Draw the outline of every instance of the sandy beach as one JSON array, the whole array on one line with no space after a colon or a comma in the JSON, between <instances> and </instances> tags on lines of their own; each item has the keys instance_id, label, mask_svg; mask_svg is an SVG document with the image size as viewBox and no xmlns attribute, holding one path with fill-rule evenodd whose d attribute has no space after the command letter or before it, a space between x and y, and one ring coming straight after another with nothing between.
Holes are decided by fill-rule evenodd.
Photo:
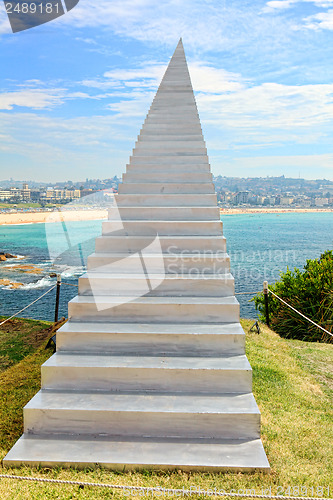
<instances>
[{"instance_id":1,"label":"sandy beach","mask_svg":"<svg viewBox=\"0 0 333 500\"><path fill-rule=\"evenodd\" d=\"M321 213L326 212L331 213L333 212L333 208L288 208L247 208L246 209L242 208L221 208L220 211L221 214L235 215L236 214L257 214L274 213L278 214L285 213Z\"/></svg>"},{"instance_id":2,"label":"sandy beach","mask_svg":"<svg viewBox=\"0 0 333 500\"><path fill-rule=\"evenodd\" d=\"M47 223L65 221L95 220L102 219L107 219L108 211L100 209L96 209L92 210L74 210L62 211L30 212L0 213L0 225L24 224L39 223Z\"/></svg>"},{"instance_id":3,"label":"sandy beach","mask_svg":"<svg viewBox=\"0 0 333 500\"><path fill-rule=\"evenodd\" d=\"M22 224L41 223L47 223L63 221L71 221L90 220L107 219L108 214L107 210L99 209L92 210L74 210L62 211L30 212L0 213L0 225ZM259 214L274 213L278 214L287 213L312 213L333 212L333 209L291 208L293 209L285 208L229 208L225 209L221 208L220 211L221 215L254 214Z\"/></svg>"}]
</instances>

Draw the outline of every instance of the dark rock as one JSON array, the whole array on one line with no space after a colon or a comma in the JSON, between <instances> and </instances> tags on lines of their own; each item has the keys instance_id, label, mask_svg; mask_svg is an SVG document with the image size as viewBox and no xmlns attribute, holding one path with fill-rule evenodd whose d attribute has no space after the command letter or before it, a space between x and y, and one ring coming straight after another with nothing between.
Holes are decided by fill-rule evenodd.
<instances>
[{"instance_id":1,"label":"dark rock","mask_svg":"<svg viewBox=\"0 0 333 500\"><path fill-rule=\"evenodd\" d=\"M6 252L0 252L0 260L5 260L11 258L17 258L17 256Z\"/></svg>"}]
</instances>

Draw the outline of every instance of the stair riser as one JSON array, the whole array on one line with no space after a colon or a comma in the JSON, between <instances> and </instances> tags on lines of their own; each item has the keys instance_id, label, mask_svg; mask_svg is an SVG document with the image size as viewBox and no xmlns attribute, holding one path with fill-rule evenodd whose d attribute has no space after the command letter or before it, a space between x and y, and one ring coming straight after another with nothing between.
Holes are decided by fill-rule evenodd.
<instances>
[{"instance_id":1,"label":"stair riser","mask_svg":"<svg viewBox=\"0 0 333 500\"><path fill-rule=\"evenodd\" d=\"M146 118L144 125L151 124L159 125L162 124L167 124L173 126L182 126L183 130L188 128L189 124L198 118L197 112L193 112L192 116L182 116L175 114L170 114L166 117L160 118L162 117L157 116L157 113Z\"/></svg>"},{"instance_id":2,"label":"stair riser","mask_svg":"<svg viewBox=\"0 0 333 500\"><path fill-rule=\"evenodd\" d=\"M207 221L209 220L220 221L220 213L218 207L168 207L168 209L159 207L142 207L119 207L109 208L108 215L109 220L119 221L134 220L166 220L195 221L202 220Z\"/></svg>"},{"instance_id":3,"label":"stair riser","mask_svg":"<svg viewBox=\"0 0 333 500\"><path fill-rule=\"evenodd\" d=\"M86 435L91 433L93 428L100 434L118 436L159 437L241 439L255 439L260 437L260 416L256 414L221 414L177 413L167 412L163 413L151 412L101 411L34 409L24 409L24 431L33 434L67 434Z\"/></svg>"},{"instance_id":4,"label":"stair riser","mask_svg":"<svg viewBox=\"0 0 333 500\"><path fill-rule=\"evenodd\" d=\"M138 157L142 157L157 155L163 156L165 155L169 156L180 155L203 155L207 156L207 148L197 148L195 149L191 147L185 148L187 147L176 147L170 148L166 146L163 148L155 148L157 149L149 148L135 148L132 150L133 156Z\"/></svg>"},{"instance_id":5,"label":"stair riser","mask_svg":"<svg viewBox=\"0 0 333 500\"><path fill-rule=\"evenodd\" d=\"M193 110L186 109L188 110L184 109L179 112L178 109L169 111L164 108L163 111L155 109L156 110L150 110L148 115L143 123L151 123L156 121L162 123L184 123L182 124L192 123L198 120L198 112L196 106Z\"/></svg>"},{"instance_id":6,"label":"stair riser","mask_svg":"<svg viewBox=\"0 0 333 500\"><path fill-rule=\"evenodd\" d=\"M154 183L152 182L160 183L176 183L180 182L185 184L190 183L212 183L212 174L208 172L200 173L196 172L180 173L170 173L167 169L163 172L157 173L136 173L132 172L123 174L123 183Z\"/></svg>"},{"instance_id":7,"label":"stair riser","mask_svg":"<svg viewBox=\"0 0 333 500\"><path fill-rule=\"evenodd\" d=\"M137 139L137 143L140 143L144 141L156 142L171 141L177 141L181 142L190 141L200 141L204 139L201 133L191 133L187 131L182 133L177 132L173 133L172 131L166 132L157 132L153 130L149 132L144 130L143 129Z\"/></svg>"},{"instance_id":8,"label":"stair riser","mask_svg":"<svg viewBox=\"0 0 333 500\"><path fill-rule=\"evenodd\" d=\"M199 140L190 139L181 141L182 140L173 140L172 138L166 141L157 141L155 140L151 141L147 138L144 140L138 140L135 144L135 151L144 150L148 151L153 150L157 150L163 152L166 150L170 151L177 150L192 150L196 153L199 148L199 150L206 151L205 143L201 137Z\"/></svg>"},{"instance_id":9,"label":"stair riser","mask_svg":"<svg viewBox=\"0 0 333 500\"><path fill-rule=\"evenodd\" d=\"M141 173L146 175L150 173L162 173L167 170L170 175L176 175L180 173L190 175L196 173L210 173L210 166L208 163L202 164L190 164L177 165L170 163L156 164L130 164L126 166L127 173Z\"/></svg>"},{"instance_id":10,"label":"stair riser","mask_svg":"<svg viewBox=\"0 0 333 500\"><path fill-rule=\"evenodd\" d=\"M161 236L176 235L181 236L192 235L205 236L217 236L222 235L223 227L221 221L159 221L137 220L135 221L123 221L123 227L125 232L130 235L152 235L157 234ZM102 235L109 235L119 230L119 221L104 221L102 224Z\"/></svg>"},{"instance_id":11,"label":"stair riser","mask_svg":"<svg viewBox=\"0 0 333 500\"><path fill-rule=\"evenodd\" d=\"M243 393L252 392L252 370L221 370L187 369L136 368L122 367L55 367L42 365L42 389L74 390L94 390L117 391L142 391L204 393L224 394L229 393Z\"/></svg>"},{"instance_id":12,"label":"stair riser","mask_svg":"<svg viewBox=\"0 0 333 500\"><path fill-rule=\"evenodd\" d=\"M113 278L112 274L106 278L95 278L92 273L86 277L79 278L79 295L93 295L97 296L102 295L120 295L131 296L135 295L166 296L175 296L182 297L186 296L225 297L234 295L234 280L229 278L219 280L207 278L205 276L201 279L179 279L175 278L169 279L164 279L162 283L157 282L158 287L155 287L154 275L150 274L146 277L141 265L142 279L132 279L131 277ZM154 289L150 292L149 285Z\"/></svg>"},{"instance_id":13,"label":"stair riser","mask_svg":"<svg viewBox=\"0 0 333 500\"><path fill-rule=\"evenodd\" d=\"M171 163L175 165L190 164L197 164L204 165L208 164L208 157L206 154L202 155L177 155L174 154L170 155L160 155L138 156L130 156L130 163L134 165L163 164L167 164Z\"/></svg>"},{"instance_id":14,"label":"stair riser","mask_svg":"<svg viewBox=\"0 0 333 500\"><path fill-rule=\"evenodd\" d=\"M177 132L181 134L185 132L188 133L202 134L202 128L200 123L188 123L186 127L184 127L183 122L179 121L175 123L161 122L159 119L158 121L155 119L146 118L139 132L145 131L151 133L157 133L161 130L165 131L166 130L176 134Z\"/></svg>"},{"instance_id":15,"label":"stair riser","mask_svg":"<svg viewBox=\"0 0 333 500\"><path fill-rule=\"evenodd\" d=\"M222 253L217 258L206 256L205 258L196 256L192 258L186 258L182 256L164 254L155 258L148 255L144 255L144 260L146 267L150 273L159 272L164 272L173 274L184 273L204 273L207 275L214 273L222 274L230 271L230 259ZM87 267L89 271L93 269L98 270L99 267L108 266L107 272L110 273L114 272L119 273L135 273L138 269L142 269L142 262L139 255L135 255L128 259L126 253L120 260L119 256L113 258L111 254L104 256L98 254L94 254L88 257Z\"/></svg>"},{"instance_id":16,"label":"stair riser","mask_svg":"<svg viewBox=\"0 0 333 500\"><path fill-rule=\"evenodd\" d=\"M151 195L143 194L120 194L116 199L118 207L127 206L125 207L138 206L170 207L180 206L178 207L187 206L205 206L216 207L217 201L216 194L204 194L199 196L196 194L149 194Z\"/></svg>"},{"instance_id":17,"label":"stair riser","mask_svg":"<svg viewBox=\"0 0 333 500\"><path fill-rule=\"evenodd\" d=\"M149 136L152 135L156 136L165 135L173 137L174 136L181 136L186 129L186 134L193 134L193 136L198 136L196 135L202 134L202 130L200 126L195 125L191 126L187 125L185 129L183 124L179 123L166 123L154 122L150 121L145 123L140 132L141 138L145 134Z\"/></svg>"},{"instance_id":18,"label":"stair riser","mask_svg":"<svg viewBox=\"0 0 333 500\"><path fill-rule=\"evenodd\" d=\"M199 184L201 183L153 183L149 184L145 183L128 183L124 184L119 184L118 190L119 194L138 194L142 193L147 194L179 194L177 193L186 194L215 194L215 189L213 183Z\"/></svg>"},{"instance_id":19,"label":"stair riser","mask_svg":"<svg viewBox=\"0 0 333 500\"><path fill-rule=\"evenodd\" d=\"M167 238L159 238L158 242L154 243L152 238L138 237L134 239L130 237L101 236L96 239L96 252L118 252L133 253L141 251L146 255L150 253L157 253L160 247L164 253L177 254L184 252L207 252L208 254L211 252L226 252L226 243L223 237L218 237L210 239L202 237L187 239L185 237L176 241L173 237ZM151 249L146 247L153 245Z\"/></svg>"},{"instance_id":20,"label":"stair riser","mask_svg":"<svg viewBox=\"0 0 333 500\"><path fill-rule=\"evenodd\" d=\"M106 352L111 352L115 354L144 355L148 352L152 355L160 356L165 355L175 355L190 356L194 355L207 356L232 355L245 354L245 335L223 334L219 335L199 334L164 334L98 333L83 333L61 332L57 331L57 352L70 351L87 353L88 354L92 352L104 354ZM109 330L112 331L112 323Z\"/></svg>"},{"instance_id":21,"label":"stair riser","mask_svg":"<svg viewBox=\"0 0 333 500\"><path fill-rule=\"evenodd\" d=\"M96 304L83 301L79 303L70 301L68 305L68 310L69 318L75 321L101 321L128 322L129 317L133 323L144 323L155 322L172 323L176 322L181 323L208 323L237 322L239 319L239 304L195 304L189 303L185 304L167 303L163 303L158 305L139 302L128 302L113 307L96 297ZM134 292L132 298L138 297Z\"/></svg>"}]
</instances>

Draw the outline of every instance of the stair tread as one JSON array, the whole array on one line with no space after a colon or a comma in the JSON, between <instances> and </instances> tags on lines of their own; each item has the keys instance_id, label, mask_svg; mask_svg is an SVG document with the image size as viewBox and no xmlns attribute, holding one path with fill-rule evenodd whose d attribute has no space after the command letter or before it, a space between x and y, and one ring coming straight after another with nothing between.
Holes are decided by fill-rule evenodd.
<instances>
[{"instance_id":1,"label":"stair tread","mask_svg":"<svg viewBox=\"0 0 333 500\"><path fill-rule=\"evenodd\" d=\"M199 239L200 241L210 239L221 239L225 240L225 237L221 234L216 235L158 235L159 239L164 240L162 239L184 240ZM111 235L103 235L98 237L98 239L103 238L118 238L123 240L125 238L135 239L152 238L152 235L134 235L115 234Z\"/></svg>"},{"instance_id":2,"label":"stair tread","mask_svg":"<svg viewBox=\"0 0 333 500\"><path fill-rule=\"evenodd\" d=\"M70 303L86 303L95 304L96 302L101 303L119 304L119 305L128 303L153 304L173 304L178 305L185 304L210 305L208 304L217 305L238 305L237 299L233 296L220 297L190 296L179 296L175 297L169 296L161 297L163 296L141 296L130 301L129 301L127 296L96 295L92 296L86 295L77 296L71 299Z\"/></svg>"},{"instance_id":3,"label":"stair tread","mask_svg":"<svg viewBox=\"0 0 333 500\"><path fill-rule=\"evenodd\" d=\"M221 259L221 257L225 258L229 258L229 253L221 251L215 253L213 252L206 253L204 252L198 252L196 251L192 253L188 252L183 252L180 254L172 254L163 252L159 253L149 253L149 255L145 255L145 258L156 258L160 259L162 257L176 258L174 257L181 258L203 258L210 259L217 258ZM110 257L114 258L119 256L121 258L124 256L128 256L129 252L94 252L88 257Z\"/></svg>"},{"instance_id":4,"label":"stair tread","mask_svg":"<svg viewBox=\"0 0 333 500\"><path fill-rule=\"evenodd\" d=\"M144 223L142 222L149 223L161 223L176 224L180 223L187 224L204 224L221 223L221 219L217 218L215 220L209 219L186 219L182 220L180 219L174 220L175 219L170 220L162 219L122 219L123 224L130 223L135 223L139 222ZM108 219L106 219L105 222L119 222L118 220ZM121 208L125 208L123 207L118 207L121 212ZM130 207L131 209L135 207ZM144 208L148 208L146 207L141 207Z\"/></svg>"},{"instance_id":5,"label":"stair tread","mask_svg":"<svg viewBox=\"0 0 333 500\"><path fill-rule=\"evenodd\" d=\"M166 393L162 394L138 392L120 393L89 391L77 391L49 390L45 389L38 392L28 403L24 408L28 409L102 411L123 412L189 413L212 414L210 413L233 414L237 413L246 414L250 413L259 414L259 410L252 393L242 394L231 394L220 395L212 394L204 395L199 393L193 394Z\"/></svg>"},{"instance_id":6,"label":"stair tread","mask_svg":"<svg viewBox=\"0 0 333 500\"><path fill-rule=\"evenodd\" d=\"M67 321L57 332L74 333L134 333L141 334L148 333L171 334L177 335L181 334L194 335L202 334L217 335L224 334L245 335L240 323L201 324L167 323L104 323L79 322Z\"/></svg>"},{"instance_id":7,"label":"stair tread","mask_svg":"<svg viewBox=\"0 0 333 500\"><path fill-rule=\"evenodd\" d=\"M56 353L43 364L43 367L70 367L74 368L79 367L91 367L103 369L106 368L128 368L151 369L176 370L240 370L251 371L251 367L245 354L215 357L183 356L150 356L104 353L84 353L66 352L62 351Z\"/></svg>"},{"instance_id":8,"label":"stair tread","mask_svg":"<svg viewBox=\"0 0 333 500\"><path fill-rule=\"evenodd\" d=\"M47 436L33 436L24 434L18 441L4 459L3 462L5 466L24 464L47 466L61 465L91 466L91 464L99 464L113 469L124 470L140 468L167 469L181 468L189 470L197 468L201 470L233 470L242 471L257 469L269 471L269 466L261 440L220 439L142 438L118 438L87 436L89 437L62 436L53 437Z\"/></svg>"},{"instance_id":9,"label":"stair tread","mask_svg":"<svg viewBox=\"0 0 333 500\"><path fill-rule=\"evenodd\" d=\"M141 279L147 280L147 276L153 275L154 279L158 279L163 278L169 280L181 280L179 279L188 280L203 280L201 281L210 280L222 281L227 280L235 280L231 273L209 274L204 275L200 274L195 275L185 272L177 274L178 273L166 273L154 272L149 270L149 273L131 273L130 275L127 273L120 273L114 272L110 273L106 273L107 269L107 265L103 267L103 272L98 271L98 268L91 270L81 275L79 279L86 279L95 278L108 280L121 279L128 279L132 280Z\"/></svg>"}]
</instances>

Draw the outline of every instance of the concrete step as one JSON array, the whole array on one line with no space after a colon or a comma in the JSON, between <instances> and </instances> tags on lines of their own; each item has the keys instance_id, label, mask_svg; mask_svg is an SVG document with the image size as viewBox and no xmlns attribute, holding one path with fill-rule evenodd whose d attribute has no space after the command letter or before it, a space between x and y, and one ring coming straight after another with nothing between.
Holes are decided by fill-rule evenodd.
<instances>
[{"instance_id":1,"label":"concrete step","mask_svg":"<svg viewBox=\"0 0 333 500\"><path fill-rule=\"evenodd\" d=\"M182 99L182 96L176 96L174 92L174 96L170 95L168 99L162 97L157 99L153 101L148 113L148 118L158 113L159 114L165 116L183 115L184 117L190 115L197 115L198 111L196 106L195 101L188 96ZM172 101L172 106L170 106L170 101Z\"/></svg>"},{"instance_id":2,"label":"concrete step","mask_svg":"<svg viewBox=\"0 0 333 500\"><path fill-rule=\"evenodd\" d=\"M196 164L188 163L180 165L181 164L168 163L156 164L150 163L144 164L146 163L139 164L135 163L126 165L126 169L127 173L132 173L137 174L141 173L146 175L153 174L162 174L167 171L171 175L185 174L189 175L193 175L199 173L210 173L210 166L208 162L200 163Z\"/></svg>"},{"instance_id":3,"label":"concrete step","mask_svg":"<svg viewBox=\"0 0 333 500\"><path fill-rule=\"evenodd\" d=\"M174 136L184 134L196 136L197 135L202 135L202 129L200 124L191 125L193 124L187 124L185 128L182 123L176 123L172 124L164 123L158 123L153 124L153 123L146 122L142 127L140 131L140 135L144 133L154 135L166 134Z\"/></svg>"},{"instance_id":4,"label":"concrete step","mask_svg":"<svg viewBox=\"0 0 333 500\"><path fill-rule=\"evenodd\" d=\"M239 322L239 304L234 296L228 297L173 297L143 296L137 297L133 291L133 296L112 296L108 295L82 296L75 296L68 304L68 316L74 321L128 322L129 317L133 323L159 323L206 323ZM154 285L159 284L151 279Z\"/></svg>"},{"instance_id":5,"label":"concrete step","mask_svg":"<svg viewBox=\"0 0 333 500\"><path fill-rule=\"evenodd\" d=\"M208 254L222 252L226 252L226 239L222 236L157 236L125 236L122 232L118 235L101 236L96 238L95 243L96 252L111 252L132 254L141 250L146 255L150 253L160 253L178 254L183 252L188 253L195 252L196 254L201 253L206 253Z\"/></svg>"},{"instance_id":6,"label":"concrete step","mask_svg":"<svg viewBox=\"0 0 333 500\"><path fill-rule=\"evenodd\" d=\"M165 171L156 173L148 172L143 173L129 172L123 175L123 183L150 183L176 183L193 184L212 183L212 174L209 172L189 172L183 173L171 172L165 169Z\"/></svg>"},{"instance_id":7,"label":"concrete step","mask_svg":"<svg viewBox=\"0 0 333 500\"><path fill-rule=\"evenodd\" d=\"M234 278L230 273L218 275L208 274L197 274L193 276L185 273L181 274L158 274L149 272L149 270L143 268L142 263L140 268L136 270L136 274L122 274L108 273L107 268L96 271L90 271L82 275L78 280L79 286L78 291L79 295L92 295L96 296L105 295L121 295L125 296L142 295L157 296L166 297L170 296L177 297L226 297L234 295Z\"/></svg>"},{"instance_id":8,"label":"concrete step","mask_svg":"<svg viewBox=\"0 0 333 500\"><path fill-rule=\"evenodd\" d=\"M183 110L183 112L178 112L178 110L174 110L170 109L168 113L166 109L162 112L159 110L152 110L147 116L144 123L156 123L154 122L161 123L180 123L184 124L184 129L186 124L193 123L193 121L199 121L198 111L195 108L191 110Z\"/></svg>"},{"instance_id":9,"label":"concrete step","mask_svg":"<svg viewBox=\"0 0 333 500\"><path fill-rule=\"evenodd\" d=\"M173 156L176 155L207 155L207 150L205 146L194 148L188 145L188 147L175 144L177 145L171 147L167 145L159 147L155 146L155 148L146 144L144 141L139 147L135 147L132 151L133 151L133 156L149 156L158 155L162 156L169 155Z\"/></svg>"},{"instance_id":10,"label":"concrete step","mask_svg":"<svg viewBox=\"0 0 333 500\"><path fill-rule=\"evenodd\" d=\"M188 253L176 254L172 253L158 254L146 254L144 250L141 255L137 253L131 255L130 259L128 253L93 253L88 257L87 266L88 270L97 269L100 267L106 268L108 273L116 272L117 273L132 273L142 267L142 259L143 257L146 269L151 273L157 272L178 273L190 273L193 275L201 273L208 275L216 273L218 274L230 271L230 258L225 252L213 253L196 253L192 254Z\"/></svg>"},{"instance_id":11,"label":"concrete step","mask_svg":"<svg viewBox=\"0 0 333 500\"><path fill-rule=\"evenodd\" d=\"M178 220L183 221L197 221L201 220L208 221L212 220L216 221L220 221L220 212L217 206L205 207L168 207L167 209L164 207L147 207L138 206L134 207L113 207L109 209L108 214L109 220L117 221L122 220L122 221L129 220L159 220L174 221Z\"/></svg>"},{"instance_id":12,"label":"concrete step","mask_svg":"<svg viewBox=\"0 0 333 500\"><path fill-rule=\"evenodd\" d=\"M119 185L118 190L119 194L179 194L177 193L186 194L215 194L215 189L213 182L203 183L175 183L171 182L137 183L133 183L127 182Z\"/></svg>"},{"instance_id":13,"label":"concrete step","mask_svg":"<svg viewBox=\"0 0 333 500\"><path fill-rule=\"evenodd\" d=\"M19 466L23 465L47 467L61 466L90 467L94 465L120 471L156 469L167 470L203 471L212 472L217 471L249 472L258 471L269 472L270 468L262 443L260 439L252 440L221 440L153 438L111 438L91 436L82 438L66 435L62 437L36 436L24 434L3 460L5 466Z\"/></svg>"},{"instance_id":14,"label":"concrete step","mask_svg":"<svg viewBox=\"0 0 333 500\"><path fill-rule=\"evenodd\" d=\"M167 150L171 151L176 150L193 150L194 153L198 149L202 149L206 150L205 140L202 137L197 140L185 140L181 141L170 138L167 140L160 141L154 140L149 140L147 136L145 139L136 141L135 146L135 150L138 151L142 149L145 150L157 150L161 151Z\"/></svg>"},{"instance_id":15,"label":"concrete step","mask_svg":"<svg viewBox=\"0 0 333 500\"><path fill-rule=\"evenodd\" d=\"M157 128L161 127L165 128L167 126L172 127L181 132L188 129L191 131L194 130L197 132L200 130L198 128L192 129L194 128L189 128L191 123L191 118L174 115L170 115L162 118L155 115L156 116L148 116L143 124L143 128L153 125Z\"/></svg>"},{"instance_id":16,"label":"concrete step","mask_svg":"<svg viewBox=\"0 0 333 500\"><path fill-rule=\"evenodd\" d=\"M134 165L145 164L143 165L154 164L167 164L171 163L179 165L192 164L192 165L199 164L207 164L209 163L207 154L198 155L184 154L180 155L172 154L168 155L156 154L157 155L142 156L136 155L130 157L130 163Z\"/></svg>"},{"instance_id":17,"label":"concrete step","mask_svg":"<svg viewBox=\"0 0 333 500\"><path fill-rule=\"evenodd\" d=\"M158 206L162 207L177 206L204 206L217 207L217 198L215 193L213 194L139 194L120 194L116 196L117 207L126 206Z\"/></svg>"},{"instance_id":18,"label":"concrete step","mask_svg":"<svg viewBox=\"0 0 333 500\"><path fill-rule=\"evenodd\" d=\"M150 132L142 130L140 134L137 138L138 142L148 141L155 142L170 141L170 140L183 142L186 141L199 141L204 140L202 133L193 132L189 133L187 130L182 133L172 133L171 131L168 133L154 132Z\"/></svg>"},{"instance_id":19,"label":"concrete step","mask_svg":"<svg viewBox=\"0 0 333 500\"><path fill-rule=\"evenodd\" d=\"M178 356L170 357L91 354L63 353L57 352L42 365L41 370L42 377L41 382L42 389L68 390L103 391L116 392L121 391L133 391L140 392L144 391L168 393L217 394L242 393L252 393L252 371L249 363L245 355L217 357L182 357Z\"/></svg>"},{"instance_id":20,"label":"concrete step","mask_svg":"<svg viewBox=\"0 0 333 500\"><path fill-rule=\"evenodd\" d=\"M158 356L172 355L189 356L217 356L237 354L245 354L245 335L240 323L203 324L174 324L162 323L158 324L130 323L93 323L85 322L81 323L68 321L56 333L57 351L70 351L90 353L101 353L112 352L113 354L144 355L148 354Z\"/></svg>"},{"instance_id":21,"label":"concrete step","mask_svg":"<svg viewBox=\"0 0 333 500\"><path fill-rule=\"evenodd\" d=\"M184 236L188 235L211 236L215 236L222 235L223 226L221 220L211 221L183 221L147 220L124 220L122 223L124 232L129 235L139 235L143 236L148 235L161 235L170 236L175 235ZM109 235L119 230L119 221L108 221L110 220L102 222L102 235Z\"/></svg>"},{"instance_id":22,"label":"concrete step","mask_svg":"<svg viewBox=\"0 0 333 500\"><path fill-rule=\"evenodd\" d=\"M179 132L180 136L184 134L188 135L190 134L203 136L200 122L193 124L188 119L185 121L178 117L178 120L174 120L173 117L163 120L159 118L155 117L150 117L148 116L145 120L140 131L140 132L145 131L154 133L155 130L152 128L153 123L158 131L159 127L172 133L172 131Z\"/></svg>"},{"instance_id":23,"label":"concrete step","mask_svg":"<svg viewBox=\"0 0 333 500\"><path fill-rule=\"evenodd\" d=\"M147 437L241 439L260 439L260 413L252 394L203 395L199 394L150 394L137 392L131 393L115 393L109 392L40 390L24 409L24 432L31 434L60 434L89 435L94 427L98 430L98 435Z\"/></svg>"}]
</instances>

